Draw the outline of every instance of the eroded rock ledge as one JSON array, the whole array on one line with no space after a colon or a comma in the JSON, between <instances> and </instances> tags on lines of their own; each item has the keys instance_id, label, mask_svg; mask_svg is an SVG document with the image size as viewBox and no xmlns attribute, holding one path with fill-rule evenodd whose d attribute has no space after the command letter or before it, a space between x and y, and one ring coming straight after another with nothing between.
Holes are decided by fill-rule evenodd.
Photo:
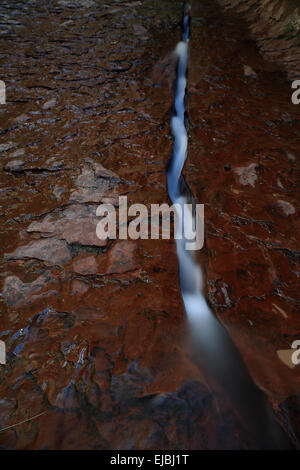
<instances>
[{"instance_id":1,"label":"eroded rock ledge","mask_svg":"<svg viewBox=\"0 0 300 470\"><path fill-rule=\"evenodd\" d=\"M219 3L227 9L233 8L244 16L250 25L250 29L257 41L260 50L263 56L276 62L286 70L290 80L294 80L300 77L300 6L298 0L218 0Z\"/></svg>"}]
</instances>

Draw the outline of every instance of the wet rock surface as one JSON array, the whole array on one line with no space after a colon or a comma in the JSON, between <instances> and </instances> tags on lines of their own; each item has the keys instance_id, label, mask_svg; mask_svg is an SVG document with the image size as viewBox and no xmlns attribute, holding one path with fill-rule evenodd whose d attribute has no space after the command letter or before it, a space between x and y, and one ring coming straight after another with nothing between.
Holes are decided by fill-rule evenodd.
<instances>
[{"instance_id":1,"label":"wet rock surface","mask_svg":"<svg viewBox=\"0 0 300 470\"><path fill-rule=\"evenodd\" d=\"M142 241L100 240L96 237L97 207L101 202L113 204L117 209L119 195L128 195L128 202L159 203L167 200L165 169L172 145L169 129L169 112L172 102L172 81L175 77L176 62L172 57L172 51L179 37L179 23L182 12L182 2L147 2L49 2L1 3L1 12L5 14L7 27L0 31L6 69L7 105L1 108L1 247L2 255L1 338L7 346L7 365L1 366L0 395L2 401L0 442L1 448L30 449L175 448L223 445L224 436L218 436L222 425L215 400L204 384L200 372L192 373L195 368L182 347L182 332L185 322L178 286L175 248L172 241L146 240ZM211 443L207 438L206 423L211 413L216 417ZM162 84L156 70L163 70L167 61L169 73ZM190 403L189 396L194 393L198 399ZM186 431L182 434L182 418L186 424Z\"/></svg>"},{"instance_id":2,"label":"wet rock surface","mask_svg":"<svg viewBox=\"0 0 300 470\"><path fill-rule=\"evenodd\" d=\"M247 32L239 24L239 18L230 13L224 15L215 3L196 1L192 2L192 31L190 49L189 88L189 118L190 144L188 160L185 169L186 177L198 201L205 203L205 248L200 255L206 278L206 291L211 307L230 334L240 351L256 384L265 392L281 422L284 409L285 423L295 443L298 411L285 410L286 403L297 403L292 397L298 393L300 384L299 365L291 368L277 354L277 350L288 350L300 334L299 311L299 203L297 193L298 164L296 159L290 159L288 155L299 156L300 108L291 103L290 87L281 74L269 71L269 64L262 61ZM249 64L258 72L255 80L244 75L244 64ZM221 27L223 32L222 39L218 32Z\"/></svg>"},{"instance_id":3,"label":"wet rock surface","mask_svg":"<svg viewBox=\"0 0 300 470\"><path fill-rule=\"evenodd\" d=\"M260 52L263 56L271 61L275 61L288 73L288 77L292 80L299 79L300 73L300 54L299 50L300 38L300 23L299 18L300 12L298 0L218 0L218 3L228 9L238 13L248 22L252 36L257 42ZM256 77L256 73L247 66L245 71L245 75Z\"/></svg>"},{"instance_id":4,"label":"wet rock surface","mask_svg":"<svg viewBox=\"0 0 300 470\"><path fill-rule=\"evenodd\" d=\"M118 196L128 195L128 204L140 202L146 204L168 202L165 173L172 146L169 122L176 63L172 51L178 39L183 2L72 0L68 1L1 3L0 10L5 19L0 34L6 73L7 105L0 108L1 138L0 142L1 270L1 322L0 339L6 342L8 364L0 366L0 448L13 449L234 449L256 448L256 444L231 402L212 386L185 343L186 332L185 317L179 290L175 244L172 240L100 240L96 237L97 207L102 201L118 207ZM296 440L298 368L290 369L277 358L276 350L288 349L293 339L297 339L296 241L295 226L297 203L294 194L296 159L299 149L295 132L300 114L288 103L289 91L283 78L269 90L270 73L262 71L256 78L244 76L244 63L256 70L257 51L244 42L243 30L234 22L224 27L222 12L217 17L207 2L192 2L193 28L189 74L190 153L185 172L198 201L206 204L206 249L201 252L202 265L207 267L207 295L214 311L228 328L257 384L265 391L286 431ZM225 41L217 34L224 29Z\"/></svg>"}]
</instances>

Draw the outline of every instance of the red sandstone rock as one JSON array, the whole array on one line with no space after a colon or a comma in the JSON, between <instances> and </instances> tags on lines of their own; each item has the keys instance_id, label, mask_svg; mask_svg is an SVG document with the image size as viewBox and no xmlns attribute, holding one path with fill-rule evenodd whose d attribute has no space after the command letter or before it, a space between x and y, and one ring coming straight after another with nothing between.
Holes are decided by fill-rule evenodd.
<instances>
[{"instance_id":1,"label":"red sandstone rock","mask_svg":"<svg viewBox=\"0 0 300 470\"><path fill-rule=\"evenodd\" d=\"M229 40L234 29L236 42L224 42L215 37L200 57L197 48L207 40L210 28L196 24L199 19L218 26L221 12L207 2L201 4L195 0L193 10L197 20L192 24L193 32L190 42L190 61L188 87L198 90L189 96L190 133L189 156L185 169L188 182L197 200L205 203L206 253L202 252L199 256L205 269L207 294L214 312L230 334L238 348L255 382L266 394L276 414L279 406L300 389L298 366L291 369L277 356L277 351L286 350L297 337L300 325L297 310L299 294L296 287L298 283L296 270L298 234L296 218L297 202L295 191L296 160L286 157L290 153L295 156L299 151L299 140L294 133L300 110L290 102L290 84L282 78L277 82L272 75L277 68L263 61L247 48L240 49L243 42L249 36L239 25L240 20L232 15L222 24ZM244 63L250 63L254 70L259 70L260 81L239 79ZM289 427L287 418L284 425L286 432ZM242 4L237 0L226 4ZM250 2L243 2L246 10ZM281 103L278 111L275 103Z\"/></svg>"},{"instance_id":2,"label":"red sandstone rock","mask_svg":"<svg viewBox=\"0 0 300 470\"><path fill-rule=\"evenodd\" d=\"M182 13L182 2L151 2L136 6L150 40L146 43L140 34L133 35L132 23L137 21L131 4L97 11L83 1L63 1L60 15L50 9L47 16L34 9L37 19L19 33L17 27L6 58L6 73L13 78L17 67L20 72L19 83L25 83L28 102L11 102L0 116L5 153L5 136L26 150L26 172L13 173L0 171L2 231L2 252L23 251L33 241L46 243L19 260L1 263L4 280L10 276L1 305L1 338L8 346L8 367L0 370L0 415L3 426L15 426L1 433L1 447L9 449L222 449L257 448L257 443L249 437L247 427L237 415L235 403L231 403L194 359L186 345L186 321L179 289L176 252L173 240L112 241L102 250L85 244L96 225L95 210L99 200L127 193L130 202L160 203L168 201L164 166L172 153L169 120L173 98L170 87L175 73L174 64L164 60L179 39L178 20ZM297 287L295 214L285 217L275 205L280 199L297 207L294 191L295 161L286 157L299 151L294 129L298 111L290 107L290 89L282 79L273 76L252 49L240 21L229 24L212 1L196 2L201 15L192 25L188 83L195 92L189 95L190 142L189 157L184 172L198 202L205 202L206 247L199 254L206 277L206 287L213 310L231 334L257 384L265 391L290 436L297 429L298 367L291 369L279 360L275 351L287 348L299 329L296 310ZM41 90L31 83L60 91L57 105L36 115L36 101L41 101ZM64 241L63 234L72 243L67 261L54 266L55 252L46 253L47 247ZM240 184L233 168L245 168L251 163L259 165L254 186ZM241 76L244 61L260 72L260 81L243 80ZM97 263L98 274L76 274L71 266L88 257L87 272ZM92 161L108 168L122 179L97 177ZM18 65L25 48L31 65L31 79ZM30 126L15 126L14 118L26 111L31 117ZM60 201L52 197L56 186L66 190ZM164 80L155 81L152 72L157 63ZM35 283L47 270L52 272L53 283L45 277ZM67 49L77 57L66 64ZM69 195L76 190L74 200L80 204L70 204ZM13 16L24 15L17 5ZM46 413L33 419L27 419L44 411L47 402ZM65 24L70 15L72 7L72 25ZM6 300L24 302L8 306ZM40 41L47 34L47 44Z\"/></svg>"},{"instance_id":3,"label":"red sandstone rock","mask_svg":"<svg viewBox=\"0 0 300 470\"><path fill-rule=\"evenodd\" d=\"M238 180L241 185L249 185L253 187L255 186L255 182L257 181L257 175L256 171L257 165L258 164L252 163L248 166L244 167L240 167L234 168L234 172L239 176Z\"/></svg>"},{"instance_id":4,"label":"red sandstone rock","mask_svg":"<svg viewBox=\"0 0 300 470\"><path fill-rule=\"evenodd\" d=\"M295 208L292 204L287 201L282 200L278 200L277 203L277 205L283 214L288 217L296 212Z\"/></svg>"},{"instance_id":5,"label":"red sandstone rock","mask_svg":"<svg viewBox=\"0 0 300 470\"><path fill-rule=\"evenodd\" d=\"M47 239L35 240L31 242L27 245L23 247L17 248L14 252L5 255L6 260L33 258L38 259L43 261L49 265L61 265L65 263L71 259L71 254L65 241L52 238Z\"/></svg>"},{"instance_id":6,"label":"red sandstone rock","mask_svg":"<svg viewBox=\"0 0 300 470\"><path fill-rule=\"evenodd\" d=\"M257 78L257 75L255 71L248 65L244 65L244 76L247 77L253 78Z\"/></svg>"},{"instance_id":7,"label":"red sandstone rock","mask_svg":"<svg viewBox=\"0 0 300 470\"><path fill-rule=\"evenodd\" d=\"M24 166L24 162L25 161L17 159L19 160L14 160L10 161L5 165L4 170L7 171L14 172L18 172L22 170Z\"/></svg>"},{"instance_id":8,"label":"red sandstone rock","mask_svg":"<svg viewBox=\"0 0 300 470\"><path fill-rule=\"evenodd\" d=\"M52 108L56 105L57 101L56 98L53 98L43 104L42 108L45 110L51 109Z\"/></svg>"},{"instance_id":9,"label":"red sandstone rock","mask_svg":"<svg viewBox=\"0 0 300 470\"><path fill-rule=\"evenodd\" d=\"M98 272L98 266L96 260L94 256L86 256L88 257L83 257L75 260L73 263L73 270L75 273L84 275L95 274Z\"/></svg>"},{"instance_id":10,"label":"red sandstone rock","mask_svg":"<svg viewBox=\"0 0 300 470\"><path fill-rule=\"evenodd\" d=\"M100 272L107 274L120 274L136 270L140 267L135 257L135 253L136 249L135 243L128 241L118 241L114 245L108 253L105 271L100 265Z\"/></svg>"},{"instance_id":11,"label":"red sandstone rock","mask_svg":"<svg viewBox=\"0 0 300 470\"><path fill-rule=\"evenodd\" d=\"M76 293L82 294L86 293L89 288L89 286L85 283L76 279L75 279L72 284L72 293L78 294Z\"/></svg>"},{"instance_id":12,"label":"red sandstone rock","mask_svg":"<svg viewBox=\"0 0 300 470\"><path fill-rule=\"evenodd\" d=\"M6 302L11 306L15 307L19 307L25 304L31 304L35 300L43 295L44 294L36 295L48 285L48 289L52 287L53 282L55 282L55 278L51 275L47 274L42 274L44 275L39 276L35 281L27 283L22 282L17 276L8 276L5 280L4 286L2 294ZM48 293L46 288L45 295L53 295L53 289Z\"/></svg>"}]
</instances>

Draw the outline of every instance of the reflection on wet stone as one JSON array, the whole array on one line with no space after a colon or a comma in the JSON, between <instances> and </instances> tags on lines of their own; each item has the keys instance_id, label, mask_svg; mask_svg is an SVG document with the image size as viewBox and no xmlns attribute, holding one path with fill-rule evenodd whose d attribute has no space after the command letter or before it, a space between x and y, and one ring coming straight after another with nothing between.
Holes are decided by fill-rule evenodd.
<instances>
[{"instance_id":1,"label":"reflection on wet stone","mask_svg":"<svg viewBox=\"0 0 300 470\"><path fill-rule=\"evenodd\" d=\"M0 369L1 428L14 426L0 433L0 447L6 449L243 449L256 447L228 398L208 387L205 373L194 362L184 343L185 315L180 294L175 246L173 240L99 240L96 236L96 208L101 202L113 204L118 211L118 196L127 195L129 204L168 202L164 169L173 149L169 121L176 66L172 52L178 40L183 1L158 2L154 0L132 1L69 0L12 2L1 1L0 37L7 89L7 105L0 108L0 198L2 270L0 339L7 345L7 364ZM208 298L217 315L226 323L256 382L268 394L282 424L296 442L298 368L289 368L277 358L276 350L288 350L297 333L296 290L297 245L294 223L298 204L293 195L296 159L299 147L295 137L296 110L286 104L285 83L272 80L271 98L264 98L269 82L260 78L262 65L241 39L242 56L239 60L231 29L225 29L222 13L217 18L207 5L195 19L190 47L189 90L190 147L186 173L198 203L206 203L206 253ZM244 77L245 63L257 73L257 79ZM225 32L221 39L212 34L214 28ZM258 206L255 191L264 187ZM243 34L234 20L230 28ZM288 314L286 319L272 303ZM240 61L232 70L233 58ZM276 128L266 124L274 119ZM249 257L241 257L249 249Z\"/></svg>"}]
</instances>

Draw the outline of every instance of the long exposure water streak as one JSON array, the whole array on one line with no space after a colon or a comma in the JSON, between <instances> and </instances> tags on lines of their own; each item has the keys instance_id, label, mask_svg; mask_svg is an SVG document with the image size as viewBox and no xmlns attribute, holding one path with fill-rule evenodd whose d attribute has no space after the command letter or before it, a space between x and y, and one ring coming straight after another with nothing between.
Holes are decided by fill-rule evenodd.
<instances>
[{"instance_id":1,"label":"long exposure water streak","mask_svg":"<svg viewBox=\"0 0 300 470\"><path fill-rule=\"evenodd\" d=\"M203 277L201 269L195 259L195 252L186 250L185 245L186 241L185 237L176 240L181 290L183 300L191 333L192 346L198 361L208 374L234 404L241 416L245 426L248 430L255 445L262 449L291 448L290 442L277 422L270 405L262 392L254 383L238 351L225 328L219 322L210 310L203 293ZM173 154L167 169L168 192L173 204L180 204L182 208L182 219L176 226L195 223L195 214L187 213L186 204L194 204L194 198L182 174L182 170L186 159L188 145L187 122L185 115L186 89L187 80L186 75L188 64L188 47L190 30L189 11L189 6L186 2L184 7L182 39L176 46L175 53L178 57L177 76L175 89L174 104L171 120L171 127L174 139ZM188 220L193 216L193 221Z\"/></svg>"}]
</instances>

